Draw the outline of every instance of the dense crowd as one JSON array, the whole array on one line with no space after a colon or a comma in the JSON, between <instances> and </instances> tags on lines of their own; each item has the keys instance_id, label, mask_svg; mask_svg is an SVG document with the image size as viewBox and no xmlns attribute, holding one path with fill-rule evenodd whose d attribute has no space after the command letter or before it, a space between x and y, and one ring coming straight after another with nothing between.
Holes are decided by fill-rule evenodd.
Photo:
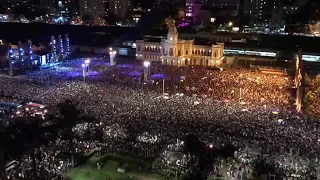
<instances>
[{"instance_id":1,"label":"dense crowd","mask_svg":"<svg viewBox=\"0 0 320 180\"><path fill-rule=\"evenodd\" d=\"M4 96L9 97L39 101L52 107L52 112L57 111L56 104L70 98L74 101L83 114L96 118L100 122L88 122L79 124L73 128L73 132L78 135L76 141L77 152L83 153L95 148L101 148L105 152L122 152L134 154L143 157L157 156L164 146L175 143L177 139L182 139L189 133L196 135L200 140L213 147L218 148L226 144L232 144L239 148L251 146L258 148L259 153L269 154L269 159L277 159L279 163L289 166L303 166L312 159L317 159L320 152L320 135L318 131L318 122L308 119L301 114L295 112L291 77L285 76L265 74L256 71L234 68L221 70L196 67L181 68L157 66L151 69L150 79L149 83L144 85L140 83L140 77L143 67L131 65L100 70L92 65L92 70L86 83L82 82L82 68L68 67L59 67L54 70L50 69L35 72L22 76L0 78L0 90ZM40 149L42 161L37 162L38 169L53 177L61 173L71 165L69 161L59 161L66 158L59 157L55 150L67 148L60 139ZM287 163L280 155L289 155L293 157L291 162ZM165 79L165 90L168 95L162 95L162 79ZM103 134L100 139L93 135L102 130ZM21 162L30 165L28 158ZM161 78L151 74L162 74ZM302 163L298 163L300 159Z\"/></svg>"}]
</instances>

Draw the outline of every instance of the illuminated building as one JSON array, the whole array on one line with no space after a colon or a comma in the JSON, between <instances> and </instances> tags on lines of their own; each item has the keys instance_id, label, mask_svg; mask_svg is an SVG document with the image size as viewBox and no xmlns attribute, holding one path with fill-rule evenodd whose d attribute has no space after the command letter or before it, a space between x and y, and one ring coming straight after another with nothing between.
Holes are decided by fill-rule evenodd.
<instances>
[{"instance_id":1,"label":"illuminated building","mask_svg":"<svg viewBox=\"0 0 320 180\"><path fill-rule=\"evenodd\" d=\"M9 15L4 14L0 14L0 22L8 22L9 20Z\"/></svg>"},{"instance_id":2,"label":"illuminated building","mask_svg":"<svg viewBox=\"0 0 320 180\"><path fill-rule=\"evenodd\" d=\"M80 8L80 14L82 17L84 16L88 16L93 19L94 24L99 24L104 23L105 13L105 0L79 0Z\"/></svg>"},{"instance_id":3,"label":"illuminated building","mask_svg":"<svg viewBox=\"0 0 320 180\"><path fill-rule=\"evenodd\" d=\"M131 7L132 6L131 1L132 0L109 0L109 12L114 14L117 18L121 19L125 19L127 14Z\"/></svg>"},{"instance_id":4,"label":"illuminated building","mask_svg":"<svg viewBox=\"0 0 320 180\"><path fill-rule=\"evenodd\" d=\"M172 21L168 25L169 30L168 31L167 38L161 38L156 41L144 40L140 40L136 41L136 55L137 59L149 61L159 61L166 65L174 65L176 66L187 65L218 66L221 64L224 57L224 43L218 43L216 44L209 41L209 43L203 43L196 39L186 40L178 39L178 33L176 27Z\"/></svg>"}]
</instances>

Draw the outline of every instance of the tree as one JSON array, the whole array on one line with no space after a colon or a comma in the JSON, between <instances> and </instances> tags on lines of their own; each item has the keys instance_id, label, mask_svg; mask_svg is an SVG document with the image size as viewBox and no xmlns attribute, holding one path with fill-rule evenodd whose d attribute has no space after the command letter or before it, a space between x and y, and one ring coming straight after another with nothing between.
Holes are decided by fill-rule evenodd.
<instances>
[{"instance_id":1,"label":"tree","mask_svg":"<svg viewBox=\"0 0 320 180\"><path fill-rule=\"evenodd\" d=\"M320 87L320 75L317 75L315 79L315 82L316 88Z\"/></svg>"},{"instance_id":2,"label":"tree","mask_svg":"<svg viewBox=\"0 0 320 180\"><path fill-rule=\"evenodd\" d=\"M69 144L69 148L71 155L71 163L73 167L74 165L74 152L73 141L73 137L72 128L75 123L77 120L78 116L80 113L76 106L71 100L67 99L65 101L60 103L57 105L60 113L63 117L61 124L62 126L63 124L65 128L65 132L68 134Z\"/></svg>"},{"instance_id":3,"label":"tree","mask_svg":"<svg viewBox=\"0 0 320 180\"><path fill-rule=\"evenodd\" d=\"M308 74L306 73L305 72L304 81L304 85L306 86L310 86L312 81Z\"/></svg>"}]
</instances>

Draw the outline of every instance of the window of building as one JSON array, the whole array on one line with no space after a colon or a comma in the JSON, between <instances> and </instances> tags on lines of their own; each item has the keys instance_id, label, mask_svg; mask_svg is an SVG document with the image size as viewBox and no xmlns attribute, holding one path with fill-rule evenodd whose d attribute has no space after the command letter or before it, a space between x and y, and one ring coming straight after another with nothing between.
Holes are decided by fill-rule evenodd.
<instances>
[{"instance_id":1,"label":"window of building","mask_svg":"<svg viewBox=\"0 0 320 180\"><path fill-rule=\"evenodd\" d=\"M187 49L185 54L188 55L188 51Z\"/></svg>"},{"instance_id":2,"label":"window of building","mask_svg":"<svg viewBox=\"0 0 320 180\"><path fill-rule=\"evenodd\" d=\"M182 51L178 50L178 56L181 56L181 52Z\"/></svg>"},{"instance_id":3,"label":"window of building","mask_svg":"<svg viewBox=\"0 0 320 180\"><path fill-rule=\"evenodd\" d=\"M137 49L139 51L141 51L141 46L138 46Z\"/></svg>"},{"instance_id":4,"label":"window of building","mask_svg":"<svg viewBox=\"0 0 320 180\"><path fill-rule=\"evenodd\" d=\"M217 57L217 52L215 51L213 55L215 57Z\"/></svg>"},{"instance_id":5,"label":"window of building","mask_svg":"<svg viewBox=\"0 0 320 180\"><path fill-rule=\"evenodd\" d=\"M169 50L169 56L173 56L173 49L171 47Z\"/></svg>"},{"instance_id":6,"label":"window of building","mask_svg":"<svg viewBox=\"0 0 320 180\"><path fill-rule=\"evenodd\" d=\"M165 52L165 48L163 48L163 55Z\"/></svg>"}]
</instances>

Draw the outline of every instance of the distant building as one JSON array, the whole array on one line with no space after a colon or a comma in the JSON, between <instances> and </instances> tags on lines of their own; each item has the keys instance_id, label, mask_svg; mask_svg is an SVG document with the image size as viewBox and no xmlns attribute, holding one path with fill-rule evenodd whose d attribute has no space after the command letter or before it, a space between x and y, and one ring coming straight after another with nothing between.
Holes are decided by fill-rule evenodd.
<instances>
[{"instance_id":1,"label":"distant building","mask_svg":"<svg viewBox=\"0 0 320 180\"><path fill-rule=\"evenodd\" d=\"M9 22L9 15L5 14L0 14L0 22Z\"/></svg>"},{"instance_id":2,"label":"distant building","mask_svg":"<svg viewBox=\"0 0 320 180\"><path fill-rule=\"evenodd\" d=\"M193 6L196 2L196 0L186 0L186 8L185 13L186 11L186 17L188 18L192 18L194 16L193 7Z\"/></svg>"},{"instance_id":3,"label":"distant building","mask_svg":"<svg viewBox=\"0 0 320 180\"><path fill-rule=\"evenodd\" d=\"M56 0L40 0L40 5L42 5L50 9L51 8L55 8L55 4Z\"/></svg>"},{"instance_id":4,"label":"distant building","mask_svg":"<svg viewBox=\"0 0 320 180\"><path fill-rule=\"evenodd\" d=\"M318 0L309 0L307 3L309 11L310 10L309 14L310 12L309 18L309 22L313 23L315 22L319 22L320 20L320 1Z\"/></svg>"},{"instance_id":5,"label":"distant building","mask_svg":"<svg viewBox=\"0 0 320 180\"><path fill-rule=\"evenodd\" d=\"M256 24L260 25L264 24L264 25L268 24L273 12L274 12L274 9L279 7L280 2L276 0L245 0L241 1L241 11L243 17L247 17L250 25L254 25Z\"/></svg>"},{"instance_id":6,"label":"distant building","mask_svg":"<svg viewBox=\"0 0 320 180\"><path fill-rule=\"evenodd\" d=\"M186 6L185 15L187 22L192 23L201 23L203 18L207 18L203 16L205 15L208 15L207 20L208 18L210 22L211 15L211 11L209 14L209 11L205 11L201 12L202 10L203 4L198 2L194 0L186 0Z\"/></svg>"},{"instance_id":7,"label":"distant building","mask_svg":"<svg viewBox=\"0 0 320 180\"><path fill-rule=\"evenodd\" d=\"M172 65L177 66L190 65L213 66L219 66L222 62L224 55L224 43L214 43L210 41L203 39L196 39L186 40L178 39L178 35L177 28L172 21L168 26L169 30L166 39L159 38L152 40L140 40L136 41L136 55L137 59L145 60L150 61L158 61L165 65Z\"/></svg>"},{"instance_id":8,"label":"distant building","mask_svg":"<svg viewBox=\"0 0 320 180\"><path fill-rule=\"evenodd\" d=\"M136 24L137 23L141 20L145 12L139 7L138 8L134 8L130 13L130 17L128 17L128 20Z\"/></svg>"},{"instance_id":9,"label":"distant building","mask_svg":"<svg viewBox=\"0 0 320 180\"><path fill-rule=\"evenodd\" d=\"M239 1L237 0L202 0L202 3L206 5L218 8L230 8L234 9L238 7L239 3Z\"/></svg>"},{"instance_id":10,"label":"distant building","mask_svg":"<svg viewBox=\"0 0 320 180\"><path fill-rule=\"evenodd\" d=\"M79 0L80 10L80 14L82 18L85 16L87 16L92 20L94 24L100 24L104 22L105 14L105 0ZM87 18L86 20L83 21L87 21Z\"/></svg>"},{"instance_id":11,"label":"distant building","mask_svg":"<svg viewBox=\"0 0 320 180\"><path fill-rule=\"evenodd\" d=\"M114 14L117 18L121 19L125 19L127 15L128 11L130 11L132 6L132 4L131 0L109 0L109 12Z\"/></svg>"}]
</instances>

